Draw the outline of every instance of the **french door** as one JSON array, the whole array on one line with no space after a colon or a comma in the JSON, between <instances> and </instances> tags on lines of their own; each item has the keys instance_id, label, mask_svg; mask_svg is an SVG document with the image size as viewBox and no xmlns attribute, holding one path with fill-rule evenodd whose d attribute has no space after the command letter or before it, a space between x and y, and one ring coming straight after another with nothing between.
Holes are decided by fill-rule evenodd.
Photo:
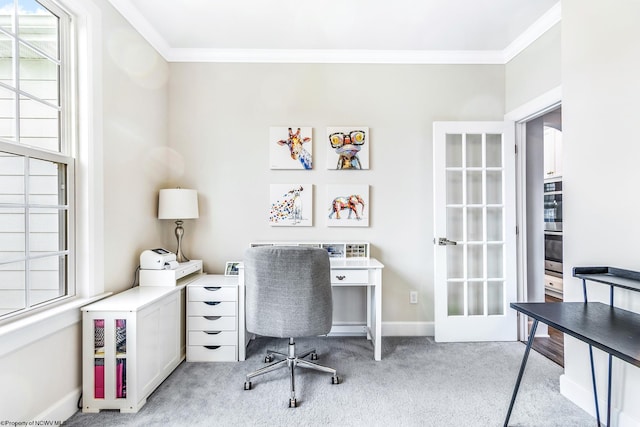
<instances>
[{"instance_id":1,"label":"french door","mask_svg":"<svg viewBox=\"0 0 640 427\"><path fill-rule=\"evenodd\" d=\"M508 341L517 339L517 313L508 304L517 300L516 269L515 182L515 153L514 124L510 122L434 122L434 242L435 246L434 287L435 339L440 342L467 341Z\"/></svg>"}]
</instances>

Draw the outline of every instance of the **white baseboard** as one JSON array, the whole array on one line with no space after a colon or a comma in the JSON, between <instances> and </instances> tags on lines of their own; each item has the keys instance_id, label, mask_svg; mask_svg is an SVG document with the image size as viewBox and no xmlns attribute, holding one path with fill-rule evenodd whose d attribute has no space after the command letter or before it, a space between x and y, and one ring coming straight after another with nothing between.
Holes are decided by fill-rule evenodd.
<instances>
[{"instance_id":1,"label":"white baseboard","mask_svg":"<svg viewBox=\"0 0 640 427\"><path fill-rule=\"evenodd\" d=\"M560 391L562 395L566 397L586 412L595 418L595 405L592 386L585 388L571 379L566 374L560 375ZM618 408L612 407L611 424L618 427L640 427L640 420L634 418ZM603 394L599 392L598 400L600 413L601 423L606 423L607 413L606 415L607 399L606 392Z\"/></svg>"},{"instance_id":2,"label":"white baseboard","mask_svg":"<svg viewBox=\"0 0 640 427\"><path fill-rule=\"evenodd\" d=\"M382 336L434 336L434 322L382 322Z\"/></svg>"},{"instance_id":3,"label":"white baseboard","mask_svg":"<svg viewBox=\"0 0 640 427\"><path fill-rule=\"evenodd\" d=\"M78 387L77 389L69 393L58 401L53 405L35 417L33 421L65 421L73 415L79 410L77 404L82 391L82 387Z\"/></svg>"}]
</instances>

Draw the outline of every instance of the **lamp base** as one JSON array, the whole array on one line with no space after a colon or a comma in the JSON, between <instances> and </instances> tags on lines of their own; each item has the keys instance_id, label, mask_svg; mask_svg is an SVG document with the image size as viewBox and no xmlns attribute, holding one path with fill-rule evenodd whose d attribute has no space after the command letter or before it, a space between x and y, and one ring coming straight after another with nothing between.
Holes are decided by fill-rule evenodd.
<instances>
[{"instance_id":1,"label":"lamp base","mask_svg":"<svg viewBox=\"0 0 640 427\"><path fill-rule=\"evenodd\" d=\"M182 226L183 222L182 220L175 220L176 226L175 233L177 241L176 262L180 263L191 261L182 253L182 241L184 230Z\"/></svg>"}]
</instances>

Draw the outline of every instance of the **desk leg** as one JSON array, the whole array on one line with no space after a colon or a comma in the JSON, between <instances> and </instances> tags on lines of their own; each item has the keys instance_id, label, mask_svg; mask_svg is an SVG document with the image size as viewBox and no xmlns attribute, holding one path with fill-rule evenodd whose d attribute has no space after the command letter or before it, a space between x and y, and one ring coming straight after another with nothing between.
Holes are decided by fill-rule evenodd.
<instances>
[{"instance_id":1,"label":"desk leg","mask_svg":"<svg viewBox=\"0 0 640 427\"><path fill-rule=\"evenodd\" d=\"M375 330L374 353L374 358L377 362L381 360L382 328L382 269L375 269L374 273L375 277L375 290L374 294L375 300Z\"/></svg>"},{"instance_id":2,"label":"desk leg","mask_svg":"<svg viewBox=\"0 0 640 427\"><path fill-rule=\"evenodd\" d=\"M504 427L507 427L512 411L516 398L523 375L526 365L530 351L531 347L533 343L536 331L538 324L538 320L534 319L531 329L529 333L529 337L517 379L512 396L508 411L504 423Z\"/></svg>"},{"instance_id":3,"label":"desk leg","mask_svg":"<svg viewBox=\"0 0 640 427\"><path fill-rule=\"evenodd\" d=\"M591 345L589 345L590 366L591 366L592 381L594 396L595 406L597 425L599 427L601 426L600 421L599 405L598 400L596 381L593 354L593 349Z\"/></svg>"},{"instance_id":4,"label":"desk leg","mask_svg":"<svg viewBox=\"0 0 640 427\"><path fill-rule=\"evenodd\" d=\"M609 426L611 425L610 421L611 417L611 393L612 371L612 356L613 355L609 354L608 367L608 387L607 410L607 421L606 425Z\"/></svg>"},{"instance_id":5,"label":"desk leg","mask_svg":"<svg viewBox=\"0 0 640 427\"><path fill-rule=\"evenodd\" d=\"M366 325L366 334L367 340L372 340L372 336L373 332L372 327L372 297L371 286L366 286L366 320L367 324Z\"/></svg>"}]
</instances>

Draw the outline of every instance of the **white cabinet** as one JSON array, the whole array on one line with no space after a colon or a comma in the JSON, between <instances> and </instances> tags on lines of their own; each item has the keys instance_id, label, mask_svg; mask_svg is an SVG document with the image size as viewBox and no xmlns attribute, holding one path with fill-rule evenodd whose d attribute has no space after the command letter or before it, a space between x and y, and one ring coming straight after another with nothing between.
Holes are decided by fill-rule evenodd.
<instances>
[{"instance_id":1,"label":"white cabinet","mask_svg":"<svg viewBox=\"0 0 640 427\"><path fill-rule=\"evenodd\" d=\"M544 179L557 178L562 176L562 133L563 132L551 127L545 126L544 129Z\"/></svg>"},{"instance_id":2,"label":"white cabinet","mask_svg":"<svg viewBox=\"0 0 640 427\"><path fill-rule=\"evenodd\" d=\"M187 286L187 362L205 362L238 361L238 278L234 276L212 275L204 275Z\"/></svg>"},{"instance_id":3,"label":"white cabinet","mask_svg":"<svg viewBox=\"0 0 640 427\"><path fill-rule=\"evenodd\" d=\"M136 287L82 308L83 336L83 412L98 412L103 409L118 409L122 412L136 412L146 403L146 399L165 378L173 371L184 358L181 334L183 312L182 297L185 287Z\"/></svg>"}]
</instances>

